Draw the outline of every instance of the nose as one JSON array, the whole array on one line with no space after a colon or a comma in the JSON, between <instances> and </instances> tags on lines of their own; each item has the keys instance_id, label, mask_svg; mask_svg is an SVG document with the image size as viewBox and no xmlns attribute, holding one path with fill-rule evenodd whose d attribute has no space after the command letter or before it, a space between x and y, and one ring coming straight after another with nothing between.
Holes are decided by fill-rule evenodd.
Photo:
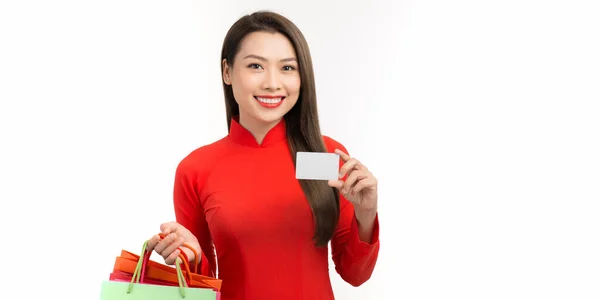
<instances>
[{"instance_id":1,"label":"nose","mask_svg":"<svg viewBox=\"0 0 600 300\"><path fill-rule=\"evenodd\" d=\"M266 71L264 77L263 83L262 85L262 89L267 90L277 90L281 89L281 85L279 76L277 72L275 71Z\"/></svg>"}]
</instances>

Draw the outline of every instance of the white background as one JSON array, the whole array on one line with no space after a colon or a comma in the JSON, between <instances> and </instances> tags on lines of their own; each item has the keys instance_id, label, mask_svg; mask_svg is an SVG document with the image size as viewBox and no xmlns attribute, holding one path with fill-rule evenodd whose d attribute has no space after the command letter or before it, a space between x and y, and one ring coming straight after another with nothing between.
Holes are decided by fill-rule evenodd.
<instances>
[{"instance_id":1,"label":"white background","mask_svg":"<svg viewBox=\"0 0 600 300\"><path fill-rule=\"evenodd\" d=\"M598 1L435 1L431 0L409 1L227 1L121 1L99 1L3 1L0 7L0 203L2 277L0 299L98 299L100 282L106 279L121 248L138 252L143 241L158 231L160 223L174 219L171 200L174 169L186 153L227 134L218 58L225 32L238 18L257 9L269 9L286 15L299 26L307 38L313 55L323 132L344 143L352 155L362 160L380 180L381 253L371 281L355 289L331 273L337 299L600 299L600 11Z\"/></svg>"}]
</instances>

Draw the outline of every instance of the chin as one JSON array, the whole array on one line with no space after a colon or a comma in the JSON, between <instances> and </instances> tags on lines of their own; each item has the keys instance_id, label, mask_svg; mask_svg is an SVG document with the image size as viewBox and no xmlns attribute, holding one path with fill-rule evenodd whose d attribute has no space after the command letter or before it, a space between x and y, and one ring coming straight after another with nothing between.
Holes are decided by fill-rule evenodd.
<instances>
[{"instance_id":1,"label":"chin","mask_svg":"<svg viewBox=\"0 0 600 300\"><path fill-rule=\"evenodd\" d=\"M265 110L260 108L256 110L253 116L257 121L264 123L270 124L278 121L285 116L285 115L291 108L292 107L287 107L281 106L277 108Z\"/></svg>"},{"instance_id":2,"label":"chin","mask_svg":"<svg viewBox=\"0 0 600 300\"><path fill-rule=\"evenodd\" d=\"M296 101L291 102L285 102L281 105L277 107L271 108L266 108L256 103L252 103L254 104L246 107L247 117L253 119L253 122L256 123L268 125L272 125L280 121L292 108Z\"/></svg>"},{"instance_id":3,"label":"chin","mask_svg":"<svg viewBox=\"0 0 600 300\"><path fill-rule=\"evenodd\" d=\"M281 113L272 112L270 113L261 113L257 116L257 120L258 120L261 122L270 124L271 123L277 122L282 118L283 118L285 114Z\"/></svg>"}]
</instances>

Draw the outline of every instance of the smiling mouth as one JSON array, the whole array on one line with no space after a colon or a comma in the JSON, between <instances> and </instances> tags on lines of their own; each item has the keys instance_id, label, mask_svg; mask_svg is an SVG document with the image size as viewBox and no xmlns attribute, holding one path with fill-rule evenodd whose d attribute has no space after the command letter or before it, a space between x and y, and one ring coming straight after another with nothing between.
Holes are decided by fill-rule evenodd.
<instances>
[{"instance_id":1,"label":"smiling mouth","mask_svg":"<svg viewBox=\"0 0 600 300\"><path fill-rule=\"evenodd\" d=\"M261 96L254 96L258 103L262 105L264 107L273 108L278 106L282 103L285 98L285 96L271 96L267 97Z\"/></svg>"}]
</instances>

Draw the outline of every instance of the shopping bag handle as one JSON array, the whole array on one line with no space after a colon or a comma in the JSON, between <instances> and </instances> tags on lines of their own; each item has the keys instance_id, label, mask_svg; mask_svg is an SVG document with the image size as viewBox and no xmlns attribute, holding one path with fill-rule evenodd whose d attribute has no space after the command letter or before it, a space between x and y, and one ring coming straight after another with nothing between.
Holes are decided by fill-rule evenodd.
<instances>
[{"instance_id":1,"label":"shopping bag handle","mask_svg":"<svg viewBox=\"0 0 600 300\"><path fill-rule=\"evenodd\" d=\"M196 250L188 244L186 243L185 242L182 246L187 248L191 250L194 253L195 257L193 267L193 273L198 273L198 263L200 259ZM161 239L163 239L167 236L165 234L161 233L158 234ZM186 258L185 262L187 265L188 260L186 259L188 258L183 251L180 251L184 256Z\"/></svg>"},{"instance_id":2,"label":"shopping bag handle","mask_svg":"<svg viewBox=\"0 0 600 300\"><path fill-rule=\"evenodd\" d=\"M176 262L179 262L180 259L182 263L183 263L185 272L186 277L185 275L186 282L190 285L192 280L192 275L189 267L187 255L182 251L181 250L178 256L179 261L176 258ZM141 279L141 283L144 280L146 272L146 268L149 262L151 253L152 252L145 249L145 252L142 254L146 254L148 255L140 256L140 260L142 261L141 273L142 278ZM183 270L182 273L183 275Z\"/></svg>"},{"instance_id":3,"label":"shopping bag handle","mask_svg":"<svg viewBox=\"0 0 600 300\"><path fill-rule=\"evenodd\" d=\"M147 250L147 246L148 242L147 240L143 245L142 250L135 269L130 283L127 290L127 294L131 293L135 283L139 284L144 276L142 269L144 261L148 259L152 252ZM189 285L185 280L184 277L183 272L181 268L179 260L175 261L179 287L180 295L184 298L186 297L185 290ZM183 258L180 257L181 260L184 261Z\"/></svg>"}]
</instances>

